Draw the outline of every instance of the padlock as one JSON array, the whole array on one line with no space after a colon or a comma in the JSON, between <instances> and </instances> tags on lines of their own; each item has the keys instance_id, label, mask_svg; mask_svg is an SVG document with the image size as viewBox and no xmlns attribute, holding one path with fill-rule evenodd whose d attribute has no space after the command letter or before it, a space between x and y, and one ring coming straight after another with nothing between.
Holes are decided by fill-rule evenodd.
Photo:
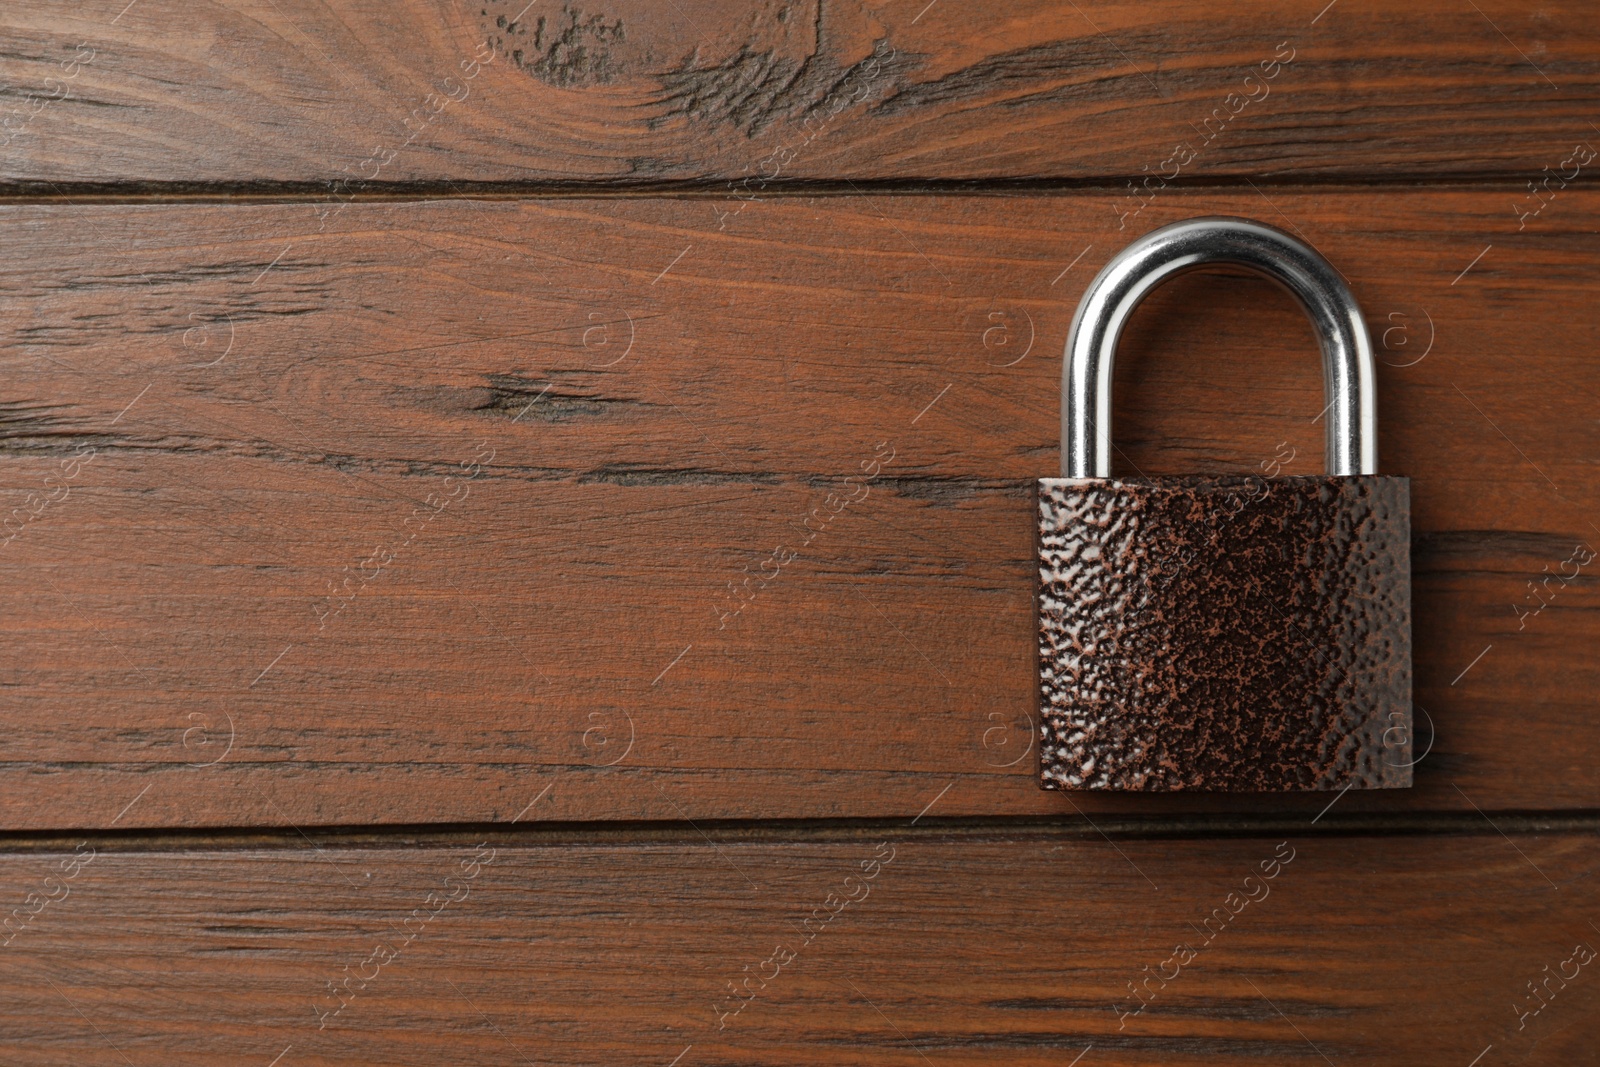
<instances>
[{"instance_id":1,"label":"padlock","mask_svg":"<svg viewBox=\"0 0 1600 1067\"><path fill-rule=\"evenodd\" d=\"M1073 319L1063 365L1062 477L1039 480L1041 782L1046 789L1287 791L1409 787L1412 783L1409 480L1377 474L1374 360L1364 319L1345 281L1316 250L1275 228L1242 218L1190 219L1150 232L1114 257L1089 286ZM1324 360L1327 474L1319 476L1208 475L1110 478L1112 362L1122 327L1144 297L1173 275L1212 263L1242 265L1286 287L1313 320Z\"/></svg>"}]
</instances>

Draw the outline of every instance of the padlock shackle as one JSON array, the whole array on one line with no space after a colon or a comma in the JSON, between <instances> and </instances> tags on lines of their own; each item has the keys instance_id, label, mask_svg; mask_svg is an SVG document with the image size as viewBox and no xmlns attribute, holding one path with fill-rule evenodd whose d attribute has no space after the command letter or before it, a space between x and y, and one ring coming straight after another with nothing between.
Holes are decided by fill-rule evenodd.
<instances>
[{"instance_id":1,"label":"padlock shackle","mask_svg":"<svg viewBox=\"0 0 1600 1067\"><path fill-rule=\"evenodd\" d=\"M1115 350L1126 322L1148 293L1176 274L1218 263L1238 265L1259 272L1291 292L1310 318L1320 342L1324 368L1327 474L1345 476L1377 473L1375 370L1369 335L1361 312L1346 282L1327 260L1307 244L1279 230L1256 221L1230 217L1200 217L1165 226L1139 238L1113 257L1089 286L1076 311L1064 354L1061 476L1068 478L1106 478L1110 476L1112 387Z\"/></svg>"}]
</instances>

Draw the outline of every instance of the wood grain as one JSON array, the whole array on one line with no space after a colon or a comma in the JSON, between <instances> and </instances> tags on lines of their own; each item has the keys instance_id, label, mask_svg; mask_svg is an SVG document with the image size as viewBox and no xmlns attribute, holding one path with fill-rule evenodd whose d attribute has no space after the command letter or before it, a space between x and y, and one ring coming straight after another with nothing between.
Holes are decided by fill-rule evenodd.
<instances>
[{"instance_id":1,"label":"wood grain","mask_svg":"<svg viewBox=\"0 0 1600 1067\"><path fill-rule=\"evenodd\" d=\"M94 0L67 10L50 0L10 0L0 12L0 82L6 84L0 130L0 183L37 194L119 183L326 186L329 204L388 183L718 183L728 195L760 197L778 180L1109 179L1155 189L1169 181L1314 177L1354 181L1452 175L1538 181L1579 143L1593 139L1594 100L1600 88L1600 33L1583 0L1527 5L1505 0L1417 0L1400 8L1353 4L1131 0L1083 5L1021 0L1000 13L950 2L872 5L832 0L608 0L602 5L496 0L446 4L431 0L240 0L196 5L179 0Z\"/></svg>"},{"instance_id":2,"label":"wood grain","mask_svg":"<svg viewBox=\"0 0 1600 1067\"><path fill-rule=\"evenodd\" d=\"M473 822L514 818L580 820L915 815L937 797L937 814L1320 809L1326 798L1163 798L1043 793L1036 782L1033 479L1056 473L1059 353L1080 290L1125 238L1107 194L1056 196L786 199L757 205L721 230L713 203L692 199L354 204L324 231L308 204L17 206L0 213L0 240L29 252L4 266L0 471L10 538L0 552L0 712L6 718L0 800L9 828ZM1597 584L1579 546L1598 546L1589 315L1600 195L1573 188L1519 234L1503 190L1173 192L1140 216L1139 227L1210 212L1259 215L1297 228L1348 275L1380 342L1380 467L1413 478L1418 787L1411 792L1345 796L1341 810L1596 808ZM1116 436L1124 471L1317 470L1321 384L1309 328L1286 297L1252 278L1196 274L1172 283L1139 312L1119 356Z\"/></svg>"},{"instance_id":3,"label":"wood grain","mask_svg":"<svg viewBox=\"0 0 1600 1067\"><path fill-rule=\"evenodd\" d=\"M1044 832L954 838L893 830L830 840L760 842L690 834L675 843L248 851L114 852L9 853L0 859L0 881L11 901L55 895L6 945L0 1028L9 1064L209 1064L444 1064L1066 1064L1082 1053L1082 1064L1467 1064L1493 1046L1485 1063L1592 1064L1597 1028L1595 963L1573 963L1575 946L1600 946L1593 834L1519 835L1516 847L1486 829L1480 837L1303 836L1203 841L1104 840ZM1541 1010L1527 984L1550 981Z\"/></svg>"}]
</instances>

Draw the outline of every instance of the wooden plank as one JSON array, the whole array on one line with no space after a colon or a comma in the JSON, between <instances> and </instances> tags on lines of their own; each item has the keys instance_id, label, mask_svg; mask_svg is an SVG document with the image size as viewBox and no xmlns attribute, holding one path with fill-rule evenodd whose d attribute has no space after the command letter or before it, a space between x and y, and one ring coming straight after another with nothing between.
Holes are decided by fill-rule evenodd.
<instances>
[{"instance_id":1,"label":"wooden plank","mask_svg":"<svg viewBox=\"0 0 1600 1067\"><path fill-rule=\"evenodd\" d=\"M0 467L9 538L0 550L0 704L7 726L0 792L7 827L252 825L908 815L1027 814L1081 811L1320 810L1328 797L1145 797L1042 793L1030 741L1035 705L1032 480L1056 471L1059 353L1080 290L1123 239L1107 196L812 198L761 203L721 230L714 204L695 199L355 204L325 231L306 204L22 207L0 211L5 246ZM1139 226L1210 212L1263 215L1299 229L1348 274L1378 333L1382 470L1414 478L1417 789L1344 797L1341 810L1600 807L1594 764L1597 609L1591 291L1600 195L1573 188L1517 233L1507 190L1393 189L1378 195L1309 191L1173 193L1148 209ZM1314 470L1320 461L1320 383L1310 330L1287 299L1256 279L1195 274L1173 283L1138 314L1119 358L1117 433L1125 471Z\"/></svg>"},{"instance_id":2,"label":"wooden plank","mask_svg":"<svg viewBox=\"0 0 1600 1067\"><path fill-rule=\"evenodd\" d=\"M1040 0L1009 4L1003 17L953 2L867 5L806 0L610 0L599 6L492 0L445 4L434 0L239 0L198 6L178 0L95 0L66 12L50 0L11 0L0 14L0 81L6 85L0 139L0 182L49 194L53 183L329 183L329 209L376 183L718 182L732 195L759 197L780 180L1113 179L1156 191L1170 181L1273 176L1351 179L1492 174L1539 182L1593 132L1593 103L1600 88L1600 34L1584 0L1555 0L1532 9L1512 0L1420 0L1395 10L1317 2L1124 0L1081 7Z\"/></svg>"},{"instance_id":3,"label":"wooden plank","mask_svg":"<svg viewBox=\"0 0 1600 1067\"><path fill-rule=\"evenodd\" d=\"M950 839L892 830L822 841L765 843L718 837L652 844L238 851L9 853L0 862L7 897L39 912L8 935L0 1027L10 1064L376 1064L503 1063L774 1064L1094 1064L1423 1063L1590 1063L1600 1017L1593 1009L1598 874L1593 834L1519 835L1516 846L1487 829L1475 837L1281 837L1206 841L1105 840L1046 833Z\"/></svg>"}]
</instances>

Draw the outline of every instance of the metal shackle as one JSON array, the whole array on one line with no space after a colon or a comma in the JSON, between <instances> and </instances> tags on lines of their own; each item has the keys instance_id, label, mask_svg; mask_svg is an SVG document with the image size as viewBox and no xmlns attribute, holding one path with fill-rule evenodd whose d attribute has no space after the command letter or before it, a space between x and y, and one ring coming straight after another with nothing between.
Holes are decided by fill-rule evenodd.
<instances>
[{"instance_id":1,"label":"metal shackle","mask_svg":"<svg viewBox=\"0 0 1600 1067\"><path fill-rule=\"evenodd\" d=\"M1073 319L1063 361L1062 476L1066 478L1109 478L1112 386L1115 350L1126 322L1145 296L1174 275L1215 263L1237 264L1264 275L1292 293L1310 318L1318 336L1323 359L1326 407L1326 465L1328 475L1368 475L1377 473L1375 370L1365 319L1343 277L1314 248L1275 228L1252 220L1230 217L1200 217L1161 227L1136 240L1111 259L1086 290Z\"/></svg>"}]
</instances>

